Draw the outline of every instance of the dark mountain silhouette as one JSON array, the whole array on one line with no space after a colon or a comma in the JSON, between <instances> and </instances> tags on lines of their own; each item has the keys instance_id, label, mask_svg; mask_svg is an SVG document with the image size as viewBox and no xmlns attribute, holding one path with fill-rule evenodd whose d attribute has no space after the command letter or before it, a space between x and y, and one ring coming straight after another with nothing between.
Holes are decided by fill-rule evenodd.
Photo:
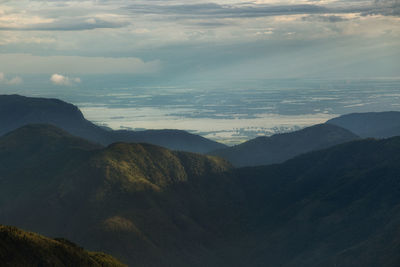
<instances>
[{"instance_id":1,"label":"dark mountain silhouette","mask_svg":"<svg viewBox=\"0 0 400 267\"><path fill-rule=\"evenodd\" d=\"M329 147L338 144L358 139L356 135L347 130L340 127L328 124L319 124L293 132L280 134L276 134L270 137L263 136L256 138L235 146L222 149L211 152L210 154L219 156L229 161L237 167L264 165L283 162L297 155L307 152Z\"/></svg>"},{"instance_id":2,"label":"dark mountain silhouette","mask_svg":"<svg viewBox=\"0 0 400 267\"><path fill-rule=\"evenodd\" d=\"M52 236L62 236L93 250L107 252L133 266L266 266L301 267L336 266L399 267L400 230L400 137L381 140L359 140L298 156L282 164L234 169L223 159L184 152L174 152L154 145L117 143L102 149L49 125L25 126L0 138L0 221Z\"/></svg>"},{"instance_id":3,"label":"dark mountain silhouette","mask_svg":"<svg viewBox=\"0 0 400 267\"><path fill-rule=\"evenodd\" d=\"M105 145L120 141L129 142L142 142L154 144L169 148L169 149L203 153L222 148L227 146L211 140L180 130L156 130L136 131L120 130L114 131L105 129L96 125L85 119L80 110L75 106L57 99L53 99L26 97L17 95L0 95L0 135L1 135L27 124L33 124L42 123L51 124L63 129L77 136Z\"/></svg>"},{"instance_id":4,"label":"dark mountain silhouette","mask_svg":"<svg viewBox=\"0 0 400 267\"><path fill-rule=\"evenodd\" d=\"M390 111L386 112L378 112L356 113L348 114L337 117L327 121L327 123L337 125L347 129L362 137L386 138L400 135L400 112L394 111Z\"/></svg>"},{"instance_id":5,"label":"dark mountain silhouette","mask_svg":"<svg viewBox=\"0 0 400 267\"><path fill-rule=\"evenodd\" d=\"M69 241L62 238L51 239L35 233L24 231L14 227L0 225L0 262L2 266L25 267L35 267L39 266L46 267L67 267L71 266L82 267L121 267L126 266L107 254L96 252L89 252Z\"/></svg>"}]
</instances>

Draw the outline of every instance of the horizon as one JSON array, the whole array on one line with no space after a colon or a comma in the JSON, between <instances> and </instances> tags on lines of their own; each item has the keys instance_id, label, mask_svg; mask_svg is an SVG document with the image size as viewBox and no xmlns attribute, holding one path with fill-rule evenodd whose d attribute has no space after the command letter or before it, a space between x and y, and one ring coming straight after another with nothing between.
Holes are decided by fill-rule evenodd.
<instances>
[{"instance_id":1,"label":"horizon","mask_svg":"<svg viewBox=\"0 0 400 267\"><path fill-rule=\"evenodd\" d=\"M78 106L86 118L98 125L117 130L178 129L187 131L227 145L235 145L257 137L295 131L306 127L325 122L332 118L351 113L394 111L400 111L400 94L398 90L400 83L399 79L357 79L353 80L327 79L276 79L248 81L227 87L202 82L199 86L192 83L189 90L186 86L174 86L170 83L164 86L159 86L145 82L140 86L129 87L132 81L129 79L116 85L104 78L103 87L95 87L102 82L94 77L93 81L84 78L87 88L72 88L66 91L55 91L51 85L34 87L24 84L18 91L11 87L2 91L11 94L16 93L26 96L56 98ZM230 90L230 97L226 99L226 90Z\"/></svg>"},{"instance_id":2,"label":"horizon","mask_svg":"<svg viewBox=\"0 0 400 267\"><path fill-rule=\"evenodd\" d=\"M399 110L400 61L400 4L398 0L311 1L261 0L248 1L218 0L131 1L127 0L105 1L66 1L23 0L19 1L0 1L0 93L17 93L29 96L55 97L77 105L90 121L116 129L151 129L170 128L186 130L223 143L234 144L259 136L289 131L323 122L333 117L354 112Z\"/></svg>"}]
</instances>

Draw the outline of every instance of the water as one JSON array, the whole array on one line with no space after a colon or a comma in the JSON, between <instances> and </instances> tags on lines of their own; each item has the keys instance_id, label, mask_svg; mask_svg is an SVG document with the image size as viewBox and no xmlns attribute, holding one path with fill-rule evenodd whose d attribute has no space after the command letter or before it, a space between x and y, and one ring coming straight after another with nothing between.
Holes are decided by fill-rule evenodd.
<instances>
[{"instance_id":1,"label":"water","mask_svg":"<svg viewBox=\"0 0 400 267\"><path fill-rule=\"evenodd\" d=\"M0 87L1 93L16 93L27 95L59 98L77 105L88 119L115 129L184 129L227 144L236 144L260 135L270 135L274 133L290 131L322 122L341 114L356 112L400 110L400 79L370 79L338 80L316 79L283 79L251 80L232 83L220 82L198 82L166 83L158 82L150 83L145 80L136 79L126 76L92 76L82 77L82 82L74 86L52 86L44 76L24 77L24 84L17 86Z\"/></svg>"}]
</instances>

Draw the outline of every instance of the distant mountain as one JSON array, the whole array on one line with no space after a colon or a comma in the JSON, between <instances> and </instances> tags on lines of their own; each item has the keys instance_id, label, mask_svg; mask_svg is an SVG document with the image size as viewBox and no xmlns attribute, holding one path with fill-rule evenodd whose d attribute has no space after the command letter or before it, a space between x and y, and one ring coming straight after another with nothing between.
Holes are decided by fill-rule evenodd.
<instances>
[{"instance_id":1,"label":"distant mountain","mask_svg":"<svg viewBox=\"0 0 400 267\"><path fill-rule=\"evenodd\" d=\"M183 152L174 152L154 145L117 143L102 149L51 126L34 125L20 128L0 138L0 222L14 225L52 236L62 236L93 250L107 252L133 266L264 266L303 267L331 266L396 267L400 265L400 181L400 137L381 140L357 140L298 156L282 164L234 169L225 161L219 158Z\"/></svg>"},{"instance_id":2,"label":"distant mountain","mask_svg":"<svg viewBox=\"0 0 400 267\"><path fill-rule=\"evenodd\" d=\"M378 112L356 113L348 114L337 117L327 121L327 123L337 125L344 128L349 130L362 137L386 138L400 135L400 112L392 111L387 112Z\"/></svg>"},{"instance_id":3,"label":"distant mountain","mask_svg":"<svg viewBox=\"0 0 400 267\"><path fill-rule=\"evenodd\" d=\"M69 241L62 238L51 239L38 234L21 230L15 227L5 226L0 225L0 261L2 266L25 267L34 267L38 266L47 267L67 267L71 266L82 267L121 267L126 266L107 254L96 252L89 252Z\"/></svg>"},{"instance_id":4,"label":"distant mountain","mask_svg":"<svg viewBox=\"0 0 400 267\"><path fill-rule=\"evenodd\" d=\"M169 148L169 149L203 153L226 147L225 145L216 142L181 130L158 130L136 131L119 130L117 131L109 131L86 120L80 110L75 106L57 99L51 99L27 97L16 95L0 95L0 136L8 132L27 124L36 124L40 123L51 124L63 129L74 135L105 145L120 141L137 143L142 142L154 144Z\"/></svg>"},{"instance_id":5,"label":"distant mountain","mask_svg":"<svg viewBox=\"0 0 400 267\"><path fill-rule=\"evenodd\" d=\"M324 148L338 144L354 140L360 137L347 130L337 126L329 124L319 124L293 132L280 134L276 134L270 137L261 136L238 145L210 152L210 154L219 156L229 161L236 167L264 165L283 162L293 157L303 153Z\"/></svg>"}]
</instances>

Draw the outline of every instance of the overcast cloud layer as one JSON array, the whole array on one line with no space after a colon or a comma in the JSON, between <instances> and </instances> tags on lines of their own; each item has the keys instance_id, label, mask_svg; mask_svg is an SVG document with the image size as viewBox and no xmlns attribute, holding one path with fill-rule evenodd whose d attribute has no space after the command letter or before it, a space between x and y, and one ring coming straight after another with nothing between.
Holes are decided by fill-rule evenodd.
<instances>
[{"instance_id":1,"label":"overcast cloud layer","mask_svg":"<svg viewBox=\"0 0 400 267\"><path fill-rule=\"evenodd\" d=\"M160 78L177 79L217 79L291 77L324 76L377 77L400 77L400 0L353 1L335 0L313 1L265 0L251 1L215 0L175 0L131 1L127 0L67 1L60 0L46 1L4 1L0 1L0 73L17 75L27 73L43 73L78 76L82 74L110 73L128 73L134 75L153 75Z\"/></svg>"}]
</instances>

